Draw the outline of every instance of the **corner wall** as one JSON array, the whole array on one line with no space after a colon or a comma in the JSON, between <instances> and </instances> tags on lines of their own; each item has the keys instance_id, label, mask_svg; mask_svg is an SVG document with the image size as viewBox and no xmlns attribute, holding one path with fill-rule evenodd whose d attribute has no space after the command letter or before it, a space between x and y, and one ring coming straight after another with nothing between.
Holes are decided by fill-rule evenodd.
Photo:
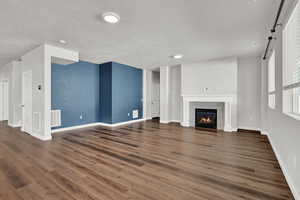
<instances>
[{"instance_id":1,"label":"corner wall","mask_svg":"<svg viewBox=\"0 0 300 200\"><path fill-rule=\"evenodd\" d=\"M244 129L255 130L261 130L261 97L260 99L261 91L261 70L260 72L261 64L261 58L256 56L252 57L240 58L238 60L238 116L238 128Z\"/></svg>"},{"instance_id":2,"label":"corner wall","mask_svg":"<svg viewBox=\"0 0 300 200\"><path fill-rule=\"evenodd\" d=\"M38 90L38 85L42 85L44 88L45 78L45 46L43 45L27 53L23 56L22 57L22 73L30 71L32 72L32 113L36 113L39 115L39 119L35 119L38 120L34 123L32 119L32 124L37 123L35 124L39 124L35 127L32 127L32 133L28 133L38 138L43 139L51 139L49 137L45 137L45 123L43 123L45 120L45 90Z\"/></svg>"},{"instance_id":3,"label":"corner wall","mask_svg":"<svg viewBox=\"0 0 300 200\"><path fill-rule=\"evenodd\" d=\"M261 110L262 118L262 126L265 132L266 132L278 159L282 169L285 175L289 185L294 195L295 199L300 199L300 175L299 171L300 167L300 121L288 116L283 113L282 104L282 85L283 81L282 70L283 61L282 42L282 31L278 28L276 39L273 43L276 54L276 65L275 69L276 75L276 109L270 109L267 104L268 100L268 92L267 88L268 84L268 73L267 66L268 60L265 60L262 64L261 71L262 69L262 90L261 95L262 106ZM294 6L296 1L287 1L285 7L288 8L283 15L282 15L284 19L282 21L286 22Z\"/></svg>"},{"instance_id":4,"label":"corner wall","mask_svg":"<svg viewBox=\"0 0 300 200\"><path fill-rule=\"evenodd\" d=\"M45 44L44 44L26 53L22 58L22 73L29 71L33 72L32 73L32 113L39 117L33 117L32 124L33 124L32 129L31 135L39 139L44 140L49 140L52 138L51 135L51 62L52 58L59 58L59 60L68 60L73 62L77 62L79 57L79 53L74 51L61 48ZM42 89L38 89L40 85Z\"/></svg>"},{"instance_id":5,"label":"corner wall","mask_svg":"<svg viewBox=\"0 0 300 200\"><path fill-rule=\"evenodd\" d=\"M103 122L111 124L130 121L132 120L143 119L143 70L135 68L130 66L117 63L113 62L108 63L100 64L100 104L101 122ZM138 116L136 117L133 116L133 111L138 109Z\"/></svg>"}]
</instances>

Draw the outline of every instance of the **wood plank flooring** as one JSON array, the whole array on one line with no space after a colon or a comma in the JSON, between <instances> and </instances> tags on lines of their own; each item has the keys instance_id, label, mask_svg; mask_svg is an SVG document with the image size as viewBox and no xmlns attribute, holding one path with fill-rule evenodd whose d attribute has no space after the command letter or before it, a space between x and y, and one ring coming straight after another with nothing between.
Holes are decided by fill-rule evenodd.
<instances>
[{"instance_id":1,"label":"wood plank flooring","mask_svg":"<svg viewBox=\"0 0 300 200\"><path fill-rule=\"evenodd\" d=\"M175 124L164 125L151 121L130 125L113 130L97 127L78 130L65 133L56 133L52 141L44 142L35 139L15 129L8 127L5 122L0 123L0 199L7 200L39 200L43 199L51 200L181 200L288 200L293 198L288 186L267 138L256 133L216 133L197 130L190 128L183 128Z\"/></svg>"}]
</instances>

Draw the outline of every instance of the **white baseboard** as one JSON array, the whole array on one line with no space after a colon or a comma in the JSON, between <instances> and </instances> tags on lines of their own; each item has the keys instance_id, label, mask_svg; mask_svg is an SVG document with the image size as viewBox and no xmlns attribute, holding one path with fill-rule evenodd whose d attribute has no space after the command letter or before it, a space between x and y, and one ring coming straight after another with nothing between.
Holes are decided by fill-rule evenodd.
<instances>
[{"instance_id":1,"label":"white baseboard","mask_svg":"<svg viewBox=\"0 0 300 200\"><path fill-rule=\"evenodd\" d=\"M269 135L267 131L263 130L261 130L261 134L267 136Z\"/></svg>"},{"instance_id":2,"label":"white baseboard","mask_svg":"<svg viewBox=\"0 0 300 200\"><path fill-rule=\"evenodd\" d=\"M250 130L255 131L260 131L261 133L261 129L260 128L252 127L243 126L239 126L238 129Z\"/></svg>"},{"instance_id":3,"label":"white baseboard","mask_svg":"<svg viewBox=\"0 0 300 200\"><path fill-rule=\"evenodd\" d=\"M237 130L237 128L233 128L230 126L225 126L224 129L225 132L236 132Z\"/></svg>"},{"instance_id":4,"label":"white baseboard","mask_svg":"<svg viewBox=\"0 0 300 200\"><path fill-rule=\"evenodd\" d=\"M99 122L87 124L75 126L65 128L55 129L51 131L53 133L67 131L78 129L86 128L96 126L114 127L120 126L133 123L141 122L147 120L145 119L140 119L136 120L132 120L124 122L112 124L105 123Z\"/></svg>"},{"instance_id":5,"label":"white baseboard","mask_svg":"<svg viewBox=\"0 0 300 200\"><path fill-rule=\"evenodd\" d=\"M32 136L38 139L43 141L47 141L52 139L52 136L51 135L47 136L43 136L45 135L41 136L42 135L32 133L33 134L29 134Z\"/></svg>"},{"instance_id":6,"label":"white baseboard","mask_svg":"<svg viewBox=\"0 0 300 200\"><path fill-rule=\"evenodd\" d=\"M160 123L165 124L171 123L172 122L177 123L181 123L181 121L179 120L174 120L166 121L160 120Z\"/></svg>"},{"instance_id":7,"label":"white baseboard","mask_svg":"<svg viewBox=\"0 0 300 200\"><path fill-rule=\"evenodd\" d=\"M102 123L97 123L100 125L108 127L116 127L128 124L130 124L140 122L145 121L147 120L143 118L143 119L132 120L124 122L116 123L112 124Z\"/></svg>"},{"instance_id":8,"label":"white baseboard","mask_svg":"<svg viewBox=\"0 0 300 200\"><path fill-rule=\"evenodd\" d=\"M180 122L181 126L186 127L190 127L190 126L189 122L181 122L181 124Z\"/></svg>"},{"instance_id":9,"label":"white baseboard","mask_svg":"<svg viewBox=\"0 0 300 200\"><path fill-rule=\"evenodd\" d=\"M7 125L13 128L21 127L21 125L19 124L9 124Z\"/></svg>"},{"instance_id":10,"label":"white baseboard","mask_svg":"<svg viewBox=\"0 0 300 200\"><path fill-rule=\"evenodd\" d=\"M160 120L160 123L165 124L167 124L171 122L169 121L164 121Z\"/></svg>"},{"instance_id":11,"label":"white baseboard","mask_svg":"<svg viewBox=\"0 0 300 200\"><path fill-rule=\"evenodd\" d=\"M9 124L7 125L13 128L21 127L21 124Z\"/></svg>"},{"instance_id":12,"label":"white baseboard","mask_svg":"<svg viewBox=\"0 0 300 200\"><path fill-rule=\"evenodd\" d=\"M267 134L267 136L274 151L276 157L282 170L288 184L290 188L292 193L294 196L295 200L300 200L300 194L297 190L297 189L288 173L287 168L285 166L283 161L275 144L272 140L269 134Z\"/></svg>"}]
</instances>

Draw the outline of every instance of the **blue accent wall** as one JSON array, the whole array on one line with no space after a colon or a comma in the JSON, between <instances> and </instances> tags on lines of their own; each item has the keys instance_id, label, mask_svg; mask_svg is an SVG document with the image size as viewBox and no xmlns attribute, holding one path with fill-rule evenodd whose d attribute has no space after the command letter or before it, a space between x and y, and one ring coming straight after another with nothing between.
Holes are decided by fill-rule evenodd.
<instances>
[{"instance_id":1,"label":"blue accent wall","mask_svg":"<svg viewBox=\"0 0 300 200\"><path fill-rule=\"evenodd\" d=\"M116 123L128 121L137 119L141 119L143 115L143 105L142 101L143 91L143 75L142 70L126 65L113 62L109 62L100 65L100 102L100 117L103 122L108 123ZM139 110L139 117L134 119L133 119L132 112L134 110Z\"/></svg>"},{"instance_id":2,"label":"blue accent wall","mask_svg":"<svg viewBox=\"0 0 300 200\"><path fill-rule=\"evenodd\" d=\"M105 63L100 65L100 121L106 123L112 123L112 66L110 61L109 63Z\"/></svg>"},{"instance_id":3,"label":"blue accent wall","mask_svg":"<svg viewBox=\"0 0 300 200\"><path fill-rule=\"evenodd\" d=\"M142 70L130 66L112 62L101 64L100 65L88 62L80 61L80 62L68 65L52 64L52 82L51 80L52 91L51 98L52 102L52 110L58 109L61 110L61 114L62 126L53 128L53 129L62 128L86 124L98 122L108 123L110 124L129 121L130 120L141 119L143 115L143 105L142 101L143 91L143 74ZM132 112L134 110L139 110L139 118L133 119Z\"/></svg>"},{"instance_id":4,"label":"blue accent wall","mask_svg":"<svg viewBox=\"0 0 300 200\"><path fill-rule=\"evenodd\" d=\"M52 103L52 109L57 109L61 110L61 114L62 126L57 128L61 128L85 124L92 123L100 121L100 103L99 105L100 97L100 78L99 80L100 72L99 64L95 64L81 61L80 62L68 65L64 65L52 64L52 80L51 84L52 88L52 93L51 97ZM82 114L82 119L79 118Z\"/></svg>"},{"instance_id":5,"label":"blue accent wall","mask_svg":"<svg viewBox=\"0 0 300 200\"><path fill-rule=\"evenodd\" d=\"M142 101L143 95L143 73L141 69L136 68L126 65L112 62L112 123L116 123L128 121L133 120L132 115L133 110L139 110L139 117L135 119L141 119L143 115L143 105Z\"/></svg>"}]
</instances>

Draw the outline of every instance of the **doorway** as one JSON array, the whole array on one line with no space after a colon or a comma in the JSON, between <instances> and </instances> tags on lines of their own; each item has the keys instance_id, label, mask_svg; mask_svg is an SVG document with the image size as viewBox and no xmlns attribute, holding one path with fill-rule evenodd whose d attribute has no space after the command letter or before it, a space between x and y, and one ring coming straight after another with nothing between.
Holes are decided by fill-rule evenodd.
<instances>
[{"instance_id":1,"label":"doorway","mask_svg":"<svg viewBox=\"0 0 300 200\"><path fill-rule=\"evenodd\" d=\"M1 121L5 121L8 120L9 116L9 108L8 110L9 105L8 104L9 100L9 96L8 81L1 81L0 84L0 119Z\"/></svg>"},{"instance_id":2,"label":"doorway","mask_svg":"<svg viewBox=\"0 0 300 200\"><path fill-rule=\"evenodd\" d=\"M32 132L32 72L30 71L26 71L28 72L23 72L23 78L22 91L23 97L22 110L23 116L22 131L27 132L25 133L31 134Z\"/></svg>"},{"instance_id":3,"label":"doorway","mask_svg":"<svg viewBox=\"0 0 300 200\"><path fill-rule=\"evenodd\" d=\"M152 87L151 104L151 115L152 119L159 118L160 116L160 72L158 71L153 71L152 74Z\"/></svg>"}]
</instances>

